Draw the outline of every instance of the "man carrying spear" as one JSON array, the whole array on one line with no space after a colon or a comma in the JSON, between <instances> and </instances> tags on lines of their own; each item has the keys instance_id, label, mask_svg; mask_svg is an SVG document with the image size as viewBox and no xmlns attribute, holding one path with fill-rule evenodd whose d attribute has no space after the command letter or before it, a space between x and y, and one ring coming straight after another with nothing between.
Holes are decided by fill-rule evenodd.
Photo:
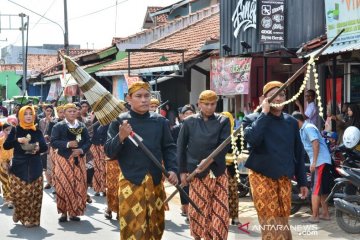
<instances>
[{"instance_id":1,"label":"man carrying spear","mask_svg":"<svg viewBox=\"0 0 360 240\"><path fill-rule=\"evenodd\" d=\"M137 82L129 86L127 100L131 106L130 112L120 114L119 118L111 123L109 127L107 140L104 146L106 155L111 159L117 159L121 169L121 173L119 179L119 211L120 233L121 239L157 240L161 238L163 234L165 225L164 220L164 206L165 194L162 182L162 172L149 158L144 152L139 150L130 139L129 136L133 130L143 139L143 143L156 157L159 163L163 162L169 174L168 181L176 186L177 182L176 146L171 136L170 130L165 118L158 114L149 112L151 94L150 93L150 85L144 82Z\"/></svg>"},{"instance_id":2,"label":"man carrying spear","mask_svg":"<svg viewBox=\"0 0 360 240\"><path fill-rule=\"evenodd\" d=\"M229 210L228 209L228 180L226 172L225 156L229 149L229 146L225 147L213 160L215 160L208 166L206 158L214 150L230 135L230 123L228 118L222 115L214 113L217 105L218 97L214 91L206 90L200 94L198 102L200 113L195 114L186 118L178 136L177 149L182 187L188 184L186 179L189 174L196 170L198 173L194 180L190 182L190 197L200 209L203 214L202 215L191 206L189 206L189 214L191 235L196 239L217 240L226 240L228 233Z\"/></svg>"},{"instance_id":3,"label":"man carrying spear","mask_svg":"<svg viewBox=\"0 0 360 240\"><path fill-rule=\"evenodd\" d=\"M303 147L298 129L297 121L291 116L282 112L284 106L270 106L269 99L278 89L282 87L283 83L276 81L270 81L263 88L263 96L265 97L261 105L262 109L262 113L256 113L246 116L243 121L244 133L244 138L249 146L250 154L246 162L245 167L249 168L249 178L253 200L261 227L262 239L266 240L279 239L292 239L290 228L288 221L290 215L291 203L291 179L295 176L301 191L301 197L306 198L308 191L306 184L306 180ZM270 103L281 105L287 99L284 89Z\"/></svg>"}]
</instances>

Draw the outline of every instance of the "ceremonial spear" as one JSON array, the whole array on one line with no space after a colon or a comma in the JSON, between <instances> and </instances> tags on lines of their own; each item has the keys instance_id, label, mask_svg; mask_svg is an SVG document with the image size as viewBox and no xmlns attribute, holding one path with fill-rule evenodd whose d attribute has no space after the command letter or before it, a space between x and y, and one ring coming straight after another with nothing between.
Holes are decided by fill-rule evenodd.
<instances>
[{"instance_id":1,"label":"ceremonial spear","mask_svg":"<svg viewBox=\"0 0 360 240\"><path fill-rule=\"evenodd\" d=\"M99 83L93 78L75 62L67 56L61 56L65 59L66 67L78 84L92 108L98 120L101 125L106 125L111 123L115 118L116 120L118 116L126 107L118 100L108 91ZM133 131L129 137L132 142L142 150L145 154L162 172L168 179L169 174L147 147L144 144L139 136ZM180 191L193 207L202 215L203 214L198 207L190 198L182 188L179 184L176 184L177 191Z\"/></svg>"},{"instance_id":2,"label":"ceremonial spear","mask_svg":"<svg viewBox=\"0 0 360 240\"><path fill-rule=\"evenodd\" d=\"M187 182L190 182L197 174L201 172L200 169L204 170L213 163L214 159L231 141L231 137L233 136L237 136L241 129L241 125L215 149L208 157L204 159L192 173L187 176ZM309 61L308 61L289 78L268 100L270 102L281 92L296 80L297 77L300 76L307 67L309 63ZM345 29L342 29L333 39L324 46L315 54L314 55L313 59L317 58L343 33ZM169 202L176 194L179 190L175 190L165 201L165 203ZM181 187L185 187L182 185L181 183Z\"/></svg>"}]
</instances>

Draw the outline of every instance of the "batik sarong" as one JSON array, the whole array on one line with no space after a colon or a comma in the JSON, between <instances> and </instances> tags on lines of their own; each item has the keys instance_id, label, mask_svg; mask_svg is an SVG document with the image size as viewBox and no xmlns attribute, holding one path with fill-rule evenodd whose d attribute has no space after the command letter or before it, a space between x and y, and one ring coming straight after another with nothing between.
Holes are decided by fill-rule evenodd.
<instances>
[{"instance_id":1,"label":"batik sarong","mask_svg":"<svg viewBox=\"0 0 360 240\"><path fill-rule=\"evenodd\" d=\"M196 178L190 183L189 196L200 209L204 217L199 213L189 204L189 215L191 235L196 238L202 238L206 240L226 240L228 235L229 210L228 205L228 181L226 173L218 177L212 178L208 175L202 179Z\"/></svg>"},{"instance_id":2,"label":"batik sarong","mask_svg":"<svg viewBox=\"0 0 360 240\"><path fill-rule=\"evenodd\" d=\"M10 196L9 179L8 169L5 169L2 165L2 163L0 163L0 179L2 186L3 197L5 201L11 201Z\"/></svg>"},{"instance_id":3,"label":"batik sarong","mask_svg":"<svg viewBox=\"0 0 360 240\"><path fill-rule=\"evenodd\" d=\"M107 160L106 163L106 196L108 205L108 209L112 211L113 212L118 213L119 211L119 198L118 194L119 190L119 184L120 168L117 160Z\"/></svg>"},{"instance_id":4,"label":"batik sarong","mask_svg":"<svg viewBox=\"0 0 360 240\"><path fill-rule=\"evenodd\" d=\"M291 205L291 180L285 176L275 180L253 171L249 171L249 178L254 205L258 215L258 219L261 227L262 239L265 240L291 240L292 237L288 220L290 215Z\"/></svg>"},{"instance_id":5,"label":"batik sarong","mask_svg":"<svg viewBox=\"0 0 360 240\"><path fill-rule=\"evenodd\" d=\"M92 152L94 164L94 175L92 181L92 186L95 192L105 192L106 184L106 175L105 158L104 147L100 145L91 145L90 151Z\"/></svg>"},{"instance_id":6,"label":"batik sarong","mask_svg":"<svg viewBox=\"0 0 360 240\"><path fill-rule=\"evenodd\" d=\"M10 173L9 181L10 185L11 197L12 201L13 201L15 218L19 220L23 224L27 224L40 225L41 208L42 204L43 190L43 179L44 178L40 177L31 183L27 183L14 175Z\"/></svg>"},{"instance_id":7,"label":"batik sarong","mask_svg":"<svg viewBox=\"0 0 360 240\"><path fill-rule=\"evenodd\" d=\"M85 158L78 157L78 162L79 163L75 164L75 159L72 157L68 160L57 154L54 154L56 164L55 172L55 176L56 200L58 212L64 214L68 213L70 217L71 216L77 216L84 215L86 206L87 190L86 177Z\"/></svg>"},{"instance_id":8,"label":"batik sarong","mask_svg":"<svg viewBox=\"0 0 360 240\"><path fill-rule=\"evenodd\" d=\"M238 192L238 184L236 176L231 176L229 173L228 175L228 185L229 193L228 197L229 205L229 216L231 219L238 218L239 197Z\"/></svg>"},{"instance_id":9,"label":"batik sarong","mask_svg":"<svg viewBox=\"0 0 360 240\"><path fill-rule=\"evenodd\" d=\"M152 178L148 173L140 185L136 185L125 179L120 172L119 189L119 202L120 206L119 210L120 236L120 240L160 240L163 234L165 225L164 220L164 207L165 193L163 190L162 182L154 187Z\"/></svg>"}]
</instances>

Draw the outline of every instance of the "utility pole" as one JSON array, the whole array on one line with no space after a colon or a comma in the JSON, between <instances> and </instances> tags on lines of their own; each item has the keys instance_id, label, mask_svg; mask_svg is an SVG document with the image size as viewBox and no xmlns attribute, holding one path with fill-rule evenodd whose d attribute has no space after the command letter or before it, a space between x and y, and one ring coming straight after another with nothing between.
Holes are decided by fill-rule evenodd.
<instances>
[{"instance_id":1,"label":"utility pole","mask_svg":"<svg viewBox=\"0 0 360 240\"><path fill-rule=\"evenodd\" d=\"M28 16L23 13L21 13L17 15L13 14L0 14L0 21L1 25L4 22L6 23L4 27L0 25L0 30L20 30L22 33L22 57L23 61L22 64L23 70L22 89L23 94L25 93L26 89L26 80L27 76L26 65L26 55L25 38L24 34L27 29L28 25L28 22L24 22L24 18ZM12 19L15 18L19 18L17 17L21 17L21 27L13 27L12 24ZM3 18L8 18L3 21L2 20Z\"/></svg>"},{"instance_id":2,"label":"utility pole","mask_svg":"<svg viewBox=\"0 0 360 240\"><path fill-rule=\"evenodd\" d=\"M20 13L19 15L21 18L21 27L20 29L22 33L22 63L23 71L22 86L22 90L24 95L26 91L26 81L27 77L26 64L26 57L25 40L24 33L26 26L24 23L24 17L27 16L23 13Z\"/></svg>"},{"instance_id":3,"label":"utility pole","mask_svg":"<svg viewBox=\"0 0 360 240\"><path fill-rule=\"evenodd\" d=\"M64 0L64 25L65 29L64 34L64 46L66 54L67 55L69 55L69 46L68 29L68 24L67 7L67 0Z\"/></svg>"}]
</instances>

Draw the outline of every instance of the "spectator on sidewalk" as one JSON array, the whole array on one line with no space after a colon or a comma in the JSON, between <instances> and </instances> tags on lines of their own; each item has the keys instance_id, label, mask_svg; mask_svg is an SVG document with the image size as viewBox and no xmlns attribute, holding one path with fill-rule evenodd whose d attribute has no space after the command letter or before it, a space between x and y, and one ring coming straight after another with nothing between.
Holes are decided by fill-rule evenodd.
<instances>
[{"instance_id":1,"label":"spectator on sidewalk","mask_svg":"<svg viewBox=\"0 0 360 240\"><path fill-rule=\"evenodd\" d=\"M328 209L328 205L326 201L325 201L328 195L331 191L333 181L331 172L332 166L330 153L328 148L320 132L314 124L306 122L303 116L300 112L295 112L291 115L296 119L297 119L300 132L301 139L305 149L309 157L311 165L310 166L310 170L312 174L312 189L312 216L302 222L306 223L310 223L312 224L317 223L321 220L330 220L330 215ZM320 205L321 205L322 213L320 216L319 211Z\"/></svg>"},{"instance_id":2,"label":"spectator on sidewalk","mask_svg":"<svg viewBox=\"0 0 360 240\"><path fill-rule=\"evenodd\" d=\"M8 117L8 112L7 108L2 105L3 103L4 102L0 101L0 118L3 117Z\"/></svg>"},{"instance_id":3,"label":"spectator on sidewalk","mask_svg":"<svg viewBox=\"0 0 360 240\"><path fill-rule=\"evenodd\" d=\"M314 90L310 89L305 92L305 99L307 102L307 106L304 112L304 109L300 102L301 101L296 100L295 103L298 106L299 110L304 117L304 119L308 122L314 124L318 129L320 126L320 122L319 111L315 102L315 99L316 95Z\"/></svg>"}]
</instances>

